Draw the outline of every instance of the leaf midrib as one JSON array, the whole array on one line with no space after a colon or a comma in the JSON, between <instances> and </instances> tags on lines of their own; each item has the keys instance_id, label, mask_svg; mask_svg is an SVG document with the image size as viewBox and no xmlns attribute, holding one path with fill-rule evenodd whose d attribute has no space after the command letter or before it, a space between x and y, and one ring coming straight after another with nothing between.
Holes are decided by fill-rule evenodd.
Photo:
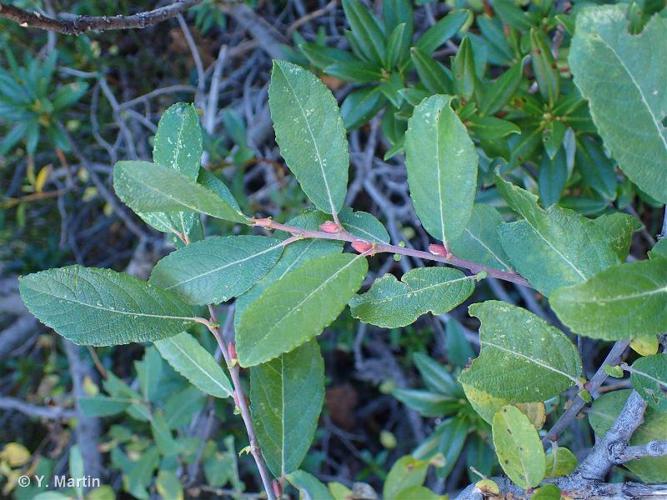
<instances>
[{"instance_id":1,"label":"leaf midrib","mask_svg":"<svg viewBox=\"0 0 667 500\"><path fill-rule=\"evenodd\" d=\"M300 110L306 124L306 127L311 139L317 157L319 169L323 179L325 189L332 213L333 214L337 213L332 197L326 174L324 168L322 157L314 134L310 123L303 107L294 89L282 68L283 67L278 66L288 87L294 98Z\"/></svg>"}]
</instances>

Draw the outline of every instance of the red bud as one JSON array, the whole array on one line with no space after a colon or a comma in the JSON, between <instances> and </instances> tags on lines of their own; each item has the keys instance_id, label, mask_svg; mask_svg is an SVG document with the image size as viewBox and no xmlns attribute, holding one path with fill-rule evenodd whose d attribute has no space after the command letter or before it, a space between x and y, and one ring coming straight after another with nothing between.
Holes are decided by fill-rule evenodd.
<instances>
[{"instance_id":1,"label":"red bud","mask_svg":"<svg viewBox=\"0 0 667 500\"><path fill-rule=\"evenodd\" d=\"M228 353L231 359L233 360L237 359L237 354L235 346L235 342L234 344L233 342L228 344Z\"/></svg>"},{"instance_id":2,"label":"red bud","mask_svg":"<svg viewBox=\"0 0 667 500\"><path fill-rule=\"evenodd\" d=\"M341 231L341 227L336 223L332 221L326 221L319 226L321 231L332 234L337 233Z\"/></svg>"},{"instance_id":3,"label":"red bud","mask_svg":"<svg viewBox=\"0 0 667 500\"><path fill-rule=\"evenodd\" d=\"M445 246L440 244L430 244L428 247L428 251L432 254L438 256L444 257L446 258L451 257L451 254Z\"/></svg>"},{"instance_id":4,"label":"red bud","mask_svg":"<svg viewBox=\"0 0 667 500\"><path fill-rule=\"evenodd\" d=\"M362 254L370 251L373 247L374 246L370 243L362 240L356 240L351 243L352 248L357 251L357 252Z\"/></svg>"}]
</instances>

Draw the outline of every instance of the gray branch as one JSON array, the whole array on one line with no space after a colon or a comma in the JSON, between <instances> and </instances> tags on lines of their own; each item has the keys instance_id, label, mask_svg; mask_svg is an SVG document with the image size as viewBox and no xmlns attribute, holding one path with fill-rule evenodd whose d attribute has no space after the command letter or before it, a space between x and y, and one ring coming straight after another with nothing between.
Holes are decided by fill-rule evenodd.
<instances>
[{"instance_id":1,"label":"gray branch","mask_svg":"<svg viewBox=\"0 0 667 500\"><path fill-rule=\"evenodd\" d=\"M76 416L76 412L71 410L56 406L41 406L29 403L16 398L8 397L0 397L0 409L7 411L17 411L29 416L32 417L54 420L71 418Z\"/></svg>"},{"instance_id":2,"label":"gray branch","mask_svg":"<svg viewBox=\"0 0 667 500\"><path fill-rule=\"evenodd\" d=\"M142 28L155 24L176 16L198 3L202 0L178 0L168 5L152 10L126 16L121 15L111 16L87 16L68 14L60 14L55 17L50 17L37 12L32 12L10 5L0 3L0 18L6 18L25 28L35 28L68 35L79 35L91 31L123 30L127 29Z\"/></svg>"},{"instance_id":3,"label":"gray branch","mask_svg":"<svg viewBox=\"0 0 667 500\"><path fill-rule=\"evenodd\" d=\"M659 457L667 455L667 441L651 441L642 445L628 446L621 452L617 454L616 459L618 464L646 457Z\"/></svg>"}]
</instances>

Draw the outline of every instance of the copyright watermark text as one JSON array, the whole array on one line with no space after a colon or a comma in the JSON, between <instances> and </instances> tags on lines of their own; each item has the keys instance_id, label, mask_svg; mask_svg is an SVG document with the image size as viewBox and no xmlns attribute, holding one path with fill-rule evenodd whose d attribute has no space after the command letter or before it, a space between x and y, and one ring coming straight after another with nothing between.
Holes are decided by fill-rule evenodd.
<instances>
[{"instance_id":1,"label":"copyright watermark text","mask_svg":"<svg viewBox=\"0 0 667 500\"><path fill-rule=\"evenodd\" d=\"M18 486L24 488L32 485L41 488L97 488L101 486L101 479L93 476L71 477L64 475L55 475L53 476L39 475L30 476L26 475L18 476L17 482Z\"/></svg>"}]
</instances>

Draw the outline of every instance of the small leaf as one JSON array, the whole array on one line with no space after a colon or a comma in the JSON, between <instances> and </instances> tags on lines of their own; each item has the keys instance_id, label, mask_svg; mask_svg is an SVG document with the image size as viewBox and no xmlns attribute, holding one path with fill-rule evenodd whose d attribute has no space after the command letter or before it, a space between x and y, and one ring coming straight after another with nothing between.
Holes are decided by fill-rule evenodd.
<instances>
[{"instance_id":1,"label":"small leaf","mask_svg":"<svg viewBox=\"0 0 667 500\"><path fill-rule=\"evenodd\" d=\"M637 337L632 340L630 344L631 349L642 356L650 356L658 353L659 345L659 341L657 336L648 336L646 337Z\"/></svg>"},{"instance_id":2,"label":"small leaf","mask_svg":"<svg viewBox=\"0 0 667 500\"><path fill-rule=\"evenodd\" d=\"M561 491L556 485L552 484L548 484L536 489L530 497L531 500L562 500Z\"/></svg>"},{"instance_id":3,"label":"small leaf","mask_svg":"<svg viewBox=\"0 0 667 500\"><path fill-rule=\"evenodd\" d=\"M638 336L649 336L661 334L667 324L667 259L657 258L650 260L626 263L611 267L597 274L584 283L556 290L550 298L550 303L560 320L577 333L594 338L609 340L629 339Z\"/></svg>"},{"instance_id":4,"label":"small leaf","mask_svg":"<svg viewBox=\"0 0 667 500\"><path fill-rule=\"evenodd\" d=\"M284 246L279 240L260 236L242 236L211 237L184 247L170 254L159 261L151 273L150 283L163 289L173 291L187 303L199 305L214 304L224 302L245 292L271 269L279 259Z\"/></svg>"},{"instance_id":5,"label":"small leaf","mask_svg":"<svg viewBox=\"0 0 667 500\"><path fill-rule=\"evenodd\" d=\"M13 442L5 444L0 454L0 459L7 462L10 467L20 467L29 462L31 457L30 451L26 447L19 443Z\"/></svg>"},{"instance_id":6,"label":"small leaf","mask_svg":"<svg viewBox=\"0 0 667 500\"><path fill-rule=\"evenodd\" d=\"M383 489L383 498L386 500L400 500L399 492L409 487L423 485L426 475L428 467L428 462L416 459L410 456L403 456L396 461L390 470L385 481Z\"/></svg>"},{"instance_id":7,"label":"small leaf","mask_svg":"<svg viewBox=\"0 0 667 500\"><path fill-rule=\"evenodd\" d=\"M441 364L432 358L422 353L415 353L413 357L415 365L426 385L431 391L446 395L460 395L461 391L459 384L454 379L449 371Z\"/></svg>"},{"instance_id":8,"label":"small leaf","mask_svg":"<svg viewBox=\"0 0 667 500\"><path fill-rule=\"evenodd\" d=\"M479 109L479 114L488 116L495 114L503 108L517 91L522 80L523 72L523 61L515 64L494 81L483 86L482 89L483 95L480 100Z\"/></svg>"},{"instance_id":9,"label":"small leaf","mask_svg":"<svg viewBox=\"0 0 667 500\"><path fill-rule=\"evenodd\" d=\"M382 108L386 101L382 94L377 87L371 87L355 90L347 95L341 106L341 115L346 129L353 130L364 124L373 118Z\"/></svg>"},{"instance_id":10,"label":"small leaf","mask_svg":"<svg viewBox=\"0 0 667 500\"><path fill-rule=\"evenodd\" d=\"M193 309L184 303L173 293L161 290L131 276L106 269L87 268L76 265L31 274L20 278L19 285L21 296L28 309L41 321L69 340L80 345L105 346L157 340L175 335L195 322Z\"/></svg>"},{"instance_id":11,"label":"small leaf","mask_svg":"<svg viewBox=\"0 0 667 500\"><path fill-rule=\"evenodd\" d=\"M290 484L296 488L299 492L299 500L335 500L325 485L320 482L316 477L309 473L302 470L298 470L286 475L286 477Z\"/></svg>"},{"instance_id":12,"label":"small leaf","mask_svg":"<svg viewBox=\"0 0 667 500\"><path fill-rule=\"evenodd\" d=\"M364 322L387 328L393 328L406 326L416 321L419 316L428 312L438 315L447 312L460 304L473 293L476 276L466 276L460 271L454 269L441 267L414 269L403 275L400 282L392 275L388 274L375 281L369 292L353 297L349 304L352 316Z\"/></svg>"},{"instance_id":13,"label":"small leaf","mask_svg":"<svg viewBox=\"0 0 667 500\"><path fill-rule=\"evenodd\" d=\"M476 188L478 156L464 126L451 108L449 97L437 95L429 98L416 107L406 133L406 160L410 192L417 214L425 229L435 238L447 244L463 232L471 216Z\"/></svg>"},{"instance_id":14,"label":"small leaf","mask_svg":"<svg viewBox=\"0 0 667 500\"><path fill-rule=\"evenodd\" d=\"M89 397L79 397L77 400L79 408L84 415L90 417L99 417L115 415L122 412L130 406L134 401L128 398L123 398L100 396L93 396Z\"/></svg>"},{"instance_id":15,"label":"small leaf","mask_svg":"<svg viewBox=\"0 0 667 500\"><path fill-rule=\"evenodd\" d=\"M546 477L552 478L570 475L576 469L578 462L576 457L569 449L559 446L553 448L546 456Z\"/></svg>"},{"instance_id":16,"label":"small leaf","mask_svg":"<svg viewBox=\"0 0 667 500\"><path fill-rule=\"evenodd\" d=\"M359 287L367 271L367 263L365 258L348 254L326 256L311 260L299 268L286 274L282 279L268 286L243 312L238 322L237 337L237 346L240 364L245 367L268 361L284 352L288 352L316 336L338 316L349 300Z\"/></svg>"},{"instance_id":17,"label":"small leaf","mask_svg":"<svg viewBox=\"0 0 667 500\"><path fill-rule=\"evenodd\" d=\"M225 398L231 395L233 391L230 383L224 371L220 365L207 350L203 348L193 336L184 331L174 336L156 341L155 345L164 359L179 373L195 386L203 392L219 398Z\"/></svg>"},{"instance_id":18,"label":"small leaf","mask_svg":"<svg viewBox=\"0 0 667 500\"><path fill-rule=\"evenodd\" d=\"M479 318L481 322L480 333L481 355L473 361L472 365L461 373L459 381L476 389L486 392L495 397L506 399L513 403L543 401L560 393L570 387L577 384L582 369L577 349L561 331L551 326L544 320L524 309L499 301L487 301L471 305L469 309L470 314Z\"/></svg>"},{"instance_id":19,"label":"small leaf","mask_svg":"<svg viewBox=\"0 0 667 500\"><path fill-rule=\"evenodd\" d=\"M464 10L457 10L450 12L427 30L419 39L415 45L420 50L429 55L451 38L459 32L466 22L470 19L471 15L470 11Z\"/></svg>"},{"instance_id":20,"label":"small leaf","mask_svg":"<svg viewBox=\"0 0 667 500\"><path fill-rule=\"evenodd\" d=\"M447 322L446 331L446 339L445 339L447 358L449 362L456 366L463 367L467 364L470 359L474 357L475 353L470 343L467 339L462 325L456 320L450 317Z\"/></svg>"},{"instance_id":21,"label":"small leaf","mask_svg":"<svg viewBox=\"0 0 667 500\"><path fill-rule=\"evenodd\" d=\"M239 211L211 190L187 178L170 168L142 161L123 161L115 163L114 172L114 188L120 199L138 213L153 212L177 212L185 210L201 213L232 222L248 224L250 220Z\"/></svg>"},{"instance_id":22,"label":"small leaf","mask_svg":"<svg viewBox=\"0 0 667 500\"><path fill-rule=\"evenodd\" d=\"M667 354L663 354L641 357L633 363L631 370L631 381L634 388L651 407L662 412L667 412Z\"/></svg>"},{"instance_id":23,"label":"small leaf","mask_svg":"<svg viewBox=\"0 0 667 500\"><path fill-rule=\"evenodd\" d=\"M545 476L545 455L537 432L526 416L514 406L505 406L494 415L492 428L494 445L501 466L510 479L521 488L526 489L537 486Z\"/></svg>"},{"instance_id":24,"label":"small leaf","mask_svg":"<svg viewBox=\"0 0 667 500\"><path fill-rule=\"evenodd\" d=\"M318 209L326 213L337 214L342 207L347 185L349 163L348 148L342 119L335 99L330 90L313 74L296 65L283 61L274 61L269 92L269 104L277 141L282 155L291 171L296 177L305 193Z\"/></svg>"},{"instance_id":25,"label":"small leaf","mask_svg":"<svg viewBox=\"0 0 667 500\"><path fill-rule=\"evenodd\" d=\"M317 425L324 398L324 364L317 341L311 340L297 349L281 355L267 363L256 366L251 369L251 384L250 395L253 420L255 424L259 443L268 466L277 478L293 472L300 466L311 444Z\"/></svg>"},{"instance_id":26,"label":"small leaf","mask_svg":"<svg viewBox=\"0 0 667 500\"><path fill-rule=\"evenodd\" d=\"M353 211L348 208L344 208L340 214L340 221L345 230L357 237L361 239L380 244L390 242L390 237L385 227L379 220L369 213L361 211Z\"/></svg>"},{"instance_id":27,"label":"small leaf","mask_svg":"<svg viewBox=\"0 0 667 500\"><path fill-rule=\"evenodd\" d=\"M427 417L442 417L447 415L451 415L460 410L461 407L460 396L455 396L421 390L396 388L392 391L392 395L397 399L410 408Z\"/></svg>"},{"instance_id":28,"label":"small leaf","mask_svg":"<svg viewBox=\"0 0 667 500\"><path fill-rule=\"evenodd\" d=\"M353 36L362 52L369 62L373 62L377 64L382 64L385 59L385 48L386 42L382 27L376 17L358 0L343 0L342 3L346 18L350 25Z\"/></svg>"},{"instance_id":29,"label":"small leaf","mask_svg":"<svg viewBox=\"0 0 667 500\"><path fill-rule=\"evenodd\" d=\"M475 66L474 56L469 37L465 37L460 44L452 63L452 68L456 93L469 101L479 84L476 73Z\"/></svg>"},{"instance_id":30,"label":"small leaf","mask_svg":"<svg viewBox=\"0 0 667 500\"><path fill-rule=\"evenodd\" d=\"M550 48L542 31L535 28L530 28L531 56L532 65L536 80L538 84L538 88L543 98L553 105L559 97L559 91L560 77Z\"/></svg>"},{"instance_id":31,"label":"small leaf","mask_svg":"<svg viewBox=\"0 0 667 500\"><path fill-rule=\"evenodd\" d=\"M462 382L462 387L464 391L466 398L477 414L488 423L491 424L494 416L501 408L511 403L508 399L495 397L488 393L466 384ZM542 428L546 417L546 411L544 403L540 402L519 403L515 405L525 415L538 430Z\"/></svg>"},{"instance_id":32,"label":"small leaf","mask_svg":"<svg viewBox=\"0 0 667 500\"><path fill-rule=\"evenodd\" d=\"M510 260L503 249L498 232L503 223L503 219L499 212L490 205L480 204L475 204L469 222L461 235L450 242L450 249L456 256L467 259L480 264L504 271L512 271Z\"/></svg>"}]
</instances>

